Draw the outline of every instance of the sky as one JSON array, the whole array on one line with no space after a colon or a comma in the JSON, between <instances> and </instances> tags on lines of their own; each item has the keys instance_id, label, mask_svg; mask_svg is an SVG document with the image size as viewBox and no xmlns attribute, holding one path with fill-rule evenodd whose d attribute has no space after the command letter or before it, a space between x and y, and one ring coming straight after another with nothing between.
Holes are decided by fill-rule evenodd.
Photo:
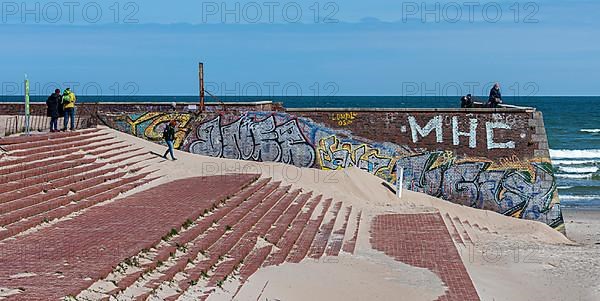
<instances>
[{"instance_id":1,"label":"sky","mask_svg":"<svg viewBox=\"0 0 600 301\"><path fill-rule=\"evenodd\" d=\"M600 9L600 1L464 1L404 1L394 0L356 1L239 1L145 0L134 1L2 1L0 9L0 67L1 95L21 95L25 73L31 82L33 94L45 95L56 88L68 86L83 95L198 95L198 62L205 63L206 91L216 95L241 96L298 96L385 95L414 96L485 95L494 81L501 84L505 96L600 95L600 21L595 15Z\"/></svg>"}]
</instances>

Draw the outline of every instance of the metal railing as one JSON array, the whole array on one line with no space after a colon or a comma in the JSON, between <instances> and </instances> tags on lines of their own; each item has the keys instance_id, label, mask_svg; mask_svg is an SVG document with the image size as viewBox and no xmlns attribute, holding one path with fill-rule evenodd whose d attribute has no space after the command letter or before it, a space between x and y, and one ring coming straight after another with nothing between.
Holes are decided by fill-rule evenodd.
<instances>
[{"instance_id":1,"label":"metal railing","mask_svg":"<svg viewBox=\"0 0 600 301\"><path fill-rule=\"evenodd\" d=\"M4 136L8 136L20 133L26 133L26 120L25 116L21 115L15 116L8 116L4 117L5 119ZM30 126L29 128L31 132L44 132L49 131L50 125L50 117L45 116L41 115L31 115L30 118ZM84 116L76 115L75 122L75 128L78 129L89 128L91 124L89 116ZM64 118L60 117L62 118L58 118L58 128L62 130L63 122Z\"/></svg>"}]
</instances>

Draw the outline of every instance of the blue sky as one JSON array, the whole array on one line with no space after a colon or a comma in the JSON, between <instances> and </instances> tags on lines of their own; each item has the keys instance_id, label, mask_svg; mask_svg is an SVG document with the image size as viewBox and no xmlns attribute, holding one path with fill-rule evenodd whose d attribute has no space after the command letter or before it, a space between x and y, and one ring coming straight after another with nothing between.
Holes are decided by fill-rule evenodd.
<instances>
[{"instance_id":1,"label":"blue sky","mask_svg":"<svg viewBox=\"0 0 600 301\"><path fill-rule=\"evenodd\" d=\"M278 5L268 1L144 1L101 2L83 1L77 3L49 1L27 2L2 2L0 37L4 42L0 49L0 76L2 95L16 95L24 74L28 74L33 86L33 93L43 94L55 86L72 86L82 94L123 95L197 95L197 63L202 60L206 65L207 90L219 95L277 96L294 95L428 95L484 94L493 81L501 82L505 95L600 95L600 40L600 22L595 16L600 4L593 1L495 2L404 1L379 0L374 3L363 1L310 1L282 2Z\"/></svg>"}]
</instances>

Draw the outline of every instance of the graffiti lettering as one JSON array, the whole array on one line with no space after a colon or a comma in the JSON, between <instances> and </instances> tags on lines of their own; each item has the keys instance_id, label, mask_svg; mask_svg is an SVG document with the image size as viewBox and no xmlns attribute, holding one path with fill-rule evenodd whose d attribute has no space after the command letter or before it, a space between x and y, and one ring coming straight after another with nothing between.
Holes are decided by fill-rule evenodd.
<instances>
[{"instance_id":1,"label":"graffiti lettering","mask_svg":"<svg viewBox=\"0 0 600 301\"><path fill-rule=\"evenodd\" d=\"M411 130L413 143L418 143L420 140L418 136L425 137L429 135L434 129L436 133L436 143L443 143L442 120L442 116L437 116L433 118L429 121L425 127L420 127L415 117L413 116L409 116L408 119Z\"/></svg>"},{"instance_id":2,"label":"graffiti lettering","mask_svg":"<svg viewBox=\"0 0 600 301\"><path fill-rule=\"evenodd\" d=\"M156 112L150 112L142 114L134 114L123 116L119 116L115 121L117 128L125 132L131 133L133 135L153 141L163 141L162 135L164 128L171 120L176 120L178 124L177 130L175 136L174 147L178 149L181 145L187 134L187 126L191 119L191 114L168 113Z\"/></svg>"},{"instance_id":3,"label":"graffiti lettering","mask_svg":"<svg viewBox=\"0 0 600 301\"><path fill-rule=\"evenodd\" d=\"M510 141L503 143L498 143L494 142L494 129L505 129L510 130L511 126L507 124L500 122L486 122L487 144L487 149L515 149L515 142Z\"/></svg>"},{"instance_id":4,"label":"graffiti lettering","mask_svg":"<svg viewBox=\"0 0 600 301\"><path fill-rule=\"evenodd\" d=\"M367 171L373 174L377 174L392 167L392 158L388 158L380 155L378 150L370 147L364 144L359 146L355 146L350 143L341 143L334 135L320 140L318 147L318 157L320 165L323 169L332 170L336 170L354 166Z\"/></svg>"},{"instance_id":5,"label":"graffiti lettering","mask_svg":"<svg viewBox=\"0 0 600 301\"><path fill-rule=\"evenodd\" d=\"M418 155L399 159L396 164L404 169L405 188L415 191L422 192L457 203L484 209L491 209L506 214L528 219L539 220L552 224L562 219L559 206L553 206L554 195L556 190L556 186L551 167L548 163L532 163L534 174L530 173L529 167L525 166L521 169L511 169L497 170L491 169L491 162L482 161L466 162L468 161L458 162L454 159L440 159L444 153L436 152L428 154Z\"/></svg>"},{"instance_id":6,"label":"graffiti lettering","mask_svg":"<svg viewBox=\"0 0 600 301\"><path fill-rule=\"evenodd\" d=\"M352 124L359 114L355 112L348 112L346 113L335 113L331 115L331 120L337 122L338 126L347 126Z\"/></svg>"},{"instance_id":7,"label":"graffiti lettering","mask_svg":"<svg viewBox=\"0 0 600 301\"><path fill-rule=\"evenodd\" d=\"M418 124L416 116L407 115L408 125L399 126L399 130L411 134L413 143L418 143L435 132L435 142L444 143L443 130L452 128L452 143L434 148L449 150L427 153L408 145L401 145L385 141L377 142L354 136L346 129L332 129L309 118L295 117L286 113L260 112L247 112L241 115L220 115L205 119L195 118L193 114L153 112L149 113L103 116L106 124L125 132L154 141L162 140L162 130L167 122L174 119L179 122L176 147L192 153L215 157L255 161L266 161L286 163L302 167L312 167L330 170L336 170L354 166L390 182L396 182L398 168L403 167L404 186L408 189L429 194L450 201L473 207L495 211L507 215L543 222L559 229L563 224L553 171L550 164L516 156L491 160L457 155L452 149L468 140L469 148L477 148L478 136L486 135L488 149L508 149L515 148L516 143L505 138L504 132L520 125L509 122L500 114L493 117L494 122L485 122L485 135L481 127L482 121L474 117L463 120L458 116L440 114L428 120L426 124ZM353 122L357 117L356 113L340 113L325 116L336 122Z\"/></svg>"},{"instance_id":8,"label":"graffiti lettering","mask_svg":"<svg viewBox=\"0 0 600 301\"><path fill-rule=\"evenodd\" d=\"M299 128L296 120L290 120L278 126L273 116L259 121L244 116L232 123L222 125L220 116L212 120L204 122L197 127L195 141L188 141L189 145L188 150L193 153L216 157L257 161L279 162L304 167L313 167L315 159L315 151L305 138Z\"/></svg>"},{"instance_id":9,"label":"graffiti lettering","mask_svg":"<svg viewBox=\"0 0 600 301\"><path fill-rule=\"evenodd\" d=\"M460 139L459 141L460 136L465 136L469 137L469 148L476 148L476 143L478 120L474 118L470 119L470 128L469 132L463 132L459 131L459 126L458 117L454 116L452 119L453 137L453 145L458 146L460 143Z\"/></svg>"}]
</instances>

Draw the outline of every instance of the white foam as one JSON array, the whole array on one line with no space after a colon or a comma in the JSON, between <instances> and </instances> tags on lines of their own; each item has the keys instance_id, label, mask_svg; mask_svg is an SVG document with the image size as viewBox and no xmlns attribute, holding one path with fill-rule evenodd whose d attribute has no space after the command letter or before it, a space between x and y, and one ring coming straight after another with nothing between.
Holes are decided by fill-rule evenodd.
<instances>
[{"instance_id":1,"label":"white foam","mask_svg":"<svg viewBox=\"0 0 600 301\"><path fill-rule=\"evenodd\" d=\"M592 167L567 167L561 166L560 165L559 170L566 173L575 173L579 174L584 173L594 173L598 171L599 170L598 167L590 166Z\"/></svg>"},{"instance_id":2,"label":"white foam","mask_svg":"<svg viewBox=\"0 0 600 301\"><path fill-rule=\"evenodd\" d=\"M581 129L580 131L582 132L593 133L600 133L600 129Z\"/></svg>"},{"instance_id":3,"label":"white foam","mask_svg":"<svg viewBox=\"0 0 600 301\"><path fill-rule=\"evenodd\" d=\"M561 186L557 187L559 190L564 190L573 188L575 186Z\"/></svg>"},{"instance_id":4,"label":"white foam","mask_svg":"<svg viewBox=\"0 0 600 301\"><path fill-rule=\"evenodd\" d=\"M580 179L588 179L592 177L594 175L591 173L587 174L556 174L557 177L561 178Z\"/></svg>"},{"instance_id":5,"label":"white foam","mask_svg":"<svg viewBox=\"0 0 600 301\"><path fill-rule=\"evenodd\" d=\"M553 159L552 161L553 165L581 165L593 163L600 162L600 161L592 160L569 160Z\"/></svg>"},{"instance_id":6,"label":"white foam","mask_svg":"<svg viewBox=\"0 0 600 301\"><path fill-rule=\"evenodd\" d=\"M600 149L591 149L587 150L550 150L550 156L553 158L580 159L587 159L600 158Z\"/></svg>"},{"instance_id":7,"label":"white foam","mask_svg":"<svg viewBox=\"0 0 600 301\"><path fill-rule=\"evenodd\" d=\"M562 196L559 196L560 200L576 201L581 200L596 200L596 199L600 200L600 195L585 195L581 196L571 195L566 195Z\"/></svg>"}]
</instances>

